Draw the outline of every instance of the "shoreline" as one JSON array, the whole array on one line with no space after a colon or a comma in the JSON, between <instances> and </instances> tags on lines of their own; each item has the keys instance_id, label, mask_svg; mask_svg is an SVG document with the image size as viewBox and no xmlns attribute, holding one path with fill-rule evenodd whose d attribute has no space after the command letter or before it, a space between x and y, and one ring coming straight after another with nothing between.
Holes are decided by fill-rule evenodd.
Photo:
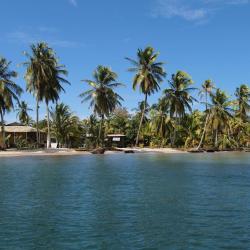
<instances>
[{"instance_id":1,"label":"shoreline","mask_svg":"<svg viewBox=\"0 0 250 250\"><path fill-rule=\"evenodd\" d=\"M18 157L37 156L78 156L87 155L91 155L93 154L89 151L82 151L71 149L40 149L36 150L12 150L0 151L0 158L3 157ZM120 148L116 150L118 151L113 151L107 150L104 155L121 154L125 154L126 151L133 151L133 153L138 154L149 153L170 154L190 154L190 152L182 150L169 148L136 148L130 147L132 148ZM218 152L213 152L216 153L226 153L231 151L220 151ZM202 152L201 154L205 153L206 154L211 154L207 152ZM243 152L241 151L234 151L237 152Z\"/></svg>"},{"instance_id":2,"label":"shoreline","mask_svg":"<svg viewBox=\"0 0 250 250\"><path fill-rule=\"evenodd\" d=\"M93 154L89 151L79 151L72 149L40 149L36 150L12 150L0 151L0 158L3 157L17 157L38 156L70 156L79 155L77 156L84 155L91 155ZM179 150L168 148L159 148L155 149L147 148L119 148L119 150L117 151L111 151L107 150L104 155L119 154L124 154L126 150L127 151L132 151L135 153L157 153L170 154L183 153L187 153L187 152Z\"/></svg>"}]
</instances>

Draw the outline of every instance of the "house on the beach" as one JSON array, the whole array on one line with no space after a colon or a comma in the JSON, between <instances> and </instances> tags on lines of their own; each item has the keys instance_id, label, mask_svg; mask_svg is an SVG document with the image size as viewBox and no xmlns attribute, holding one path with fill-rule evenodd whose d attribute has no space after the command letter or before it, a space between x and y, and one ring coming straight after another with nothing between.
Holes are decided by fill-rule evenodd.
<instances>
[{"instance_id":1,"label":"house on the beach","mask_svg":"<svg viewBox=\"0 0 250 250\"><path fill-rule=\"evenodd\" d=\"M121 148L126 147L126 143L125 140L126 136L123 134L108 134L105 140L105 142L106 146L111 147L116 147Z\"/></svg>"},{"instance_id":2,"label":"house on the beach","mask_svg":"<svg viewBox=\"0 0 250 250\"><path fill-rule=\"evenodd\" d=\"M6 145L8 148L15 147L18 140L22 139L26 141L29 144L36 143L37 139L37 137L36 132L37 134L36 128L34 128L30 126L23 125L19 123L14 122L6 125L4 126L5 131ZM45 146L47 134L43 131L39 131L39 139L38 143L40 144L44 144ZM2 145L2 129L0 126L0 145Z\"/></svg>"}]
</instances>

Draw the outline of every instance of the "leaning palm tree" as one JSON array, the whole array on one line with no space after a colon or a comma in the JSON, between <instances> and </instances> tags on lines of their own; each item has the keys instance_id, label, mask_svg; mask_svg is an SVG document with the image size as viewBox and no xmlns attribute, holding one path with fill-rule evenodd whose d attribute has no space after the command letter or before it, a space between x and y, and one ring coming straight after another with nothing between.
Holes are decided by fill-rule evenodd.
<instances>
[{"instance_id":1,"label":"leaning palm tree","mask_svg":"<svg viewBox=\"0 0 250 250\"><path fill-rule=\"evenodd\" d=\"M0 57L0 111L1 119L2 139L2 147L4 150L6 146L5 143L5 136L4 117L5 113L11 111L14 107L14 102L15 100L18 104L19 102L19 98L22 92L22 88L17 85L17 84L11 79L16 77L17 76L16 72L9 69L10 63L12 62L8 62L5 58Z\"/></svg>"},{"instance_id":2,"label":"leaning palm tree","mask_svg":"<svg viewBox=\"0 0 250 250\"><path fill-rule=\"evenodd\" d=\"M208 79L210 80L204 80L206 81L202 84L202 88L199 93L199 95L202 97L205 93L205 101L206 111L208 108L208 98L209 94L211 94L213 89L215 89L215 86L213 82L211 81L213 80Z\"/></svg>"},{"instance_id":3,"label":"leaning palm tree","mask_svg":"<svg viewBox=\"0 0 250 250\"><path fill-rule=\"evenodd\" d=\"M181 117L182 119L186 113L187 109L190 113L192 110L192 105L194 101L197 101L191 94L192 91L196 90L196 88L190 87L193 83L193 82L190 76L185 72L181 71L177 71L177 73L172 75L172 79L169 82L170 88L164 90L164 97L169 106L170 114L170 118L175 118L178 122L180 124ZM176 131L176 127L174 130L173 137L172 136L171 141L172 147L175 143Z\"/></svg>"},{"instance_id":4,"label":"leaning palm tree","mask_svg":"<svg viewBox=\"0 0 250 250\"><path fill-rule=\"evenodd\" d=\"M108 67L103 66L99 65L93 74L93 80L82 80L85 82L92 88L80 94L80 97L83 98L81 102L90 101L90 107L93 108L94 114L97 114L101 119L99 130L98 140L98 144L103 144L103 138L102 134L104 118L110 115L111 112L115 110L116 107L121 105L121 101L123 101L122 97L115 92L113 89L123 84L117 82L117 74Z\"/></svg>"},{"instance_id":5,"label":"leaning palm tree","mask_svg":"<svg viewBox=\"0 0 250 250\"><path fill-rule=\"evenodd\" d=\"M55 102L59 99L59 93L64 90L60 83L68 83L68 81L63 78L62 75L67 75L67 71L65 70L63 66L59 65L54 51L45 42L39 42L41 43L31 45L32 54L30 56L26 51L25 54L28 58L28 61L23 64L27 67L25 76L27 83L27 90L32 93L36 98L36 116L37 138L37 142L39 142L39 131L38 127L39 119L39 103L44 100L46 104L47 114L47 125L48 129L47 138L47 147L50 148L50 129L49 110L48 106L50 101Z\"/></svg>"},{"instance_id":6,"label":"leaning palm tree","mask_svg":"<svg viewBox=\"0 0 250 250\"><path fill-rule=\"evenodd\" d=\"M136 146L138 146L139 138L142 125L145 113L147 102L147 98L152 94L160 89L160 84L163 80L163 78L167 75L163 68L163 62L156 62L159 53L155 53L153 47L148 47L143 50L139 48L137 54L137 59L135 60L128 58L126 58L134 67L127 69L131 72L135 72L135 76L133 80L133 89L135 90L138 85L141 92L145 95L144 102L144 108L141 117L137 134L136 141Z\"/></svg>"},{"instance_id":7,"label":"leaning palm tree","mask_svg":"<svg viewBox=\"0 0 250 250\"><path fill-rule=\"evenodd\" d=\"M33 110L29 108L27 103L25 101L21 101L17 109L16 108L17 114L17 116L19 120L22 124L29 125L30 119L30 117L28 113L30 111L31 111Z\"/></svg>"},{"instance_id":8,"label":"leaning palm tree","mask_svg":"<svg viewBox=\"0 0 250 250\"><path fill-rule=\"evenodd\" d=\"M242 121L246 122L248 117L248 113L250 110L250 90L248 86L244 84L243 84L238 88L236 90L235 95L237 98L236 102L237 100L238 109L236 112L236 116L243 120Z\"/></svg>"}]
</instances>

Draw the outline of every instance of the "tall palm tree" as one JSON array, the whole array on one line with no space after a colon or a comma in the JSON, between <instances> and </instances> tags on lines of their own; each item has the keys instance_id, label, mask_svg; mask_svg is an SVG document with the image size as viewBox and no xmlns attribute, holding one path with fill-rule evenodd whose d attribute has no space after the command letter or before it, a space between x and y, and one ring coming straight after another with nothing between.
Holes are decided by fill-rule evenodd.
<instances>
[{"instance_id":1,"label":"tall palm tree","mask_svg":"<svg viewBox=\"0 0 250 250\"><path fill-rule=\"evenodd\" d=\"M39 131L38 127L39 119L39 103L44 100L45 100L47 112L47 123L48 131L47 136L47 147L50 148L50 129L49 110L48 106L50 101L55 102L59 99L59 94L63 89L60 83L70 83L61 76L63 75L67 75L67 72L62 65L59 65L54 51L45 42L39 42L41 43L31 45L31 55L25 52L25 54L29 60L23 64L27 67L25 76L27 83L27 90L32 93L36 98L36 116L37 138L37 142L39 142Z\"/></svg>"},{"instance_id":2,"label":"tall palm tree","mask_svg":"<svg viewBox=\"0 0 250 250\"><path fill-rule=\"evenodd\" d=\"M31 111L33 110L29 108L27 103L25 101L21 101L21 102L16 110L17 112L17 116L19 120L22 124L29 125L30 119L30 117L28 113L30 111Z\"/></svg>"},{"instance_id":3,"label":"tall palm tree","mask_svg":"<svg viewBox=\"0 0 250 250\"><path fill-rule=\"evenodd\" d=\"M206 111L208 108L208 98L209 94L211 94L213 89L215 89L215 86L213 82L211 81L213 80L207 79L209 80L205 80L205 81L202 85L202 89L200 90L199 95L202 96L205 94L205 101Z\"/></svg>"},{"instance_id":4,"label":"tall palm tree","mask_svg":"<svg viewBox=\"0 0 250 250\"><path fill-rule=\"evenodd\" d=\"M236 116L242 119L242 121L246 122L248 117L248 113L250 110L250 90L248 86L244 84L243 84L238 88L236 90L235 95L237 98L238 109L236 112Z\"/></svg>"},{"instance_id":5,"label":"tall palm tree","mask_svg":"<svg viewBox=\"0 0 250 250\"><path fill-rule=\"evenodd\" d=\"M49 102L55 103L59 100L60 96L59 96L62 91L65 92L64 88L62 87L62 83L65 83L70 84L67 80L63 78L63 76L67 76L67 71L65 70L63 65L59 65L54 53L50 56L54 57L54 65L51 65L51 70L52 74L50 80L51 81L46 82L45 86L43 87L41 95L43 101L44 100L45 101L47 114L47 148L50 148L51 146L50 124L50 119Z\"/></svg>"},{"instance_id":6,"label":"tall palm tree","mask_svg":"<svg viewBox=\"0 0 250 250\"><path fill-rule=\"evenodd\" d=\"M39 143L39 130L38 126L39 122L39 104L43 97L42 94L42 90L45 84L50 81L52 74L50 66L54 64L54 59L51 59L50 54L51 54L51 50L46 43L42 42L31 45L31 54L24 52L25 56L27 57L28 61L23 63L26 68L25 78L27 83L26 86L27 90L35 96L36 100L36 125L37 133L36 135L37 139L37 143Z\"/></svg>"},{"instance_id":7,"label":"tall palm tree","mask_svg":"<svg viewBox=\"0 0 250 250\"><path fill-rule=\"evenodd\" d=\"M104 118L110 115L111 112L114 111L116 107L121 105L121 101L123 101L122 97L115 92L113 89L123 84L117 82L117 74L108 67L103 66L99 65L93 74L93 80L82 80L85 82L92 88L80 94L80 97L83 98L82 102L90 101L90 107L93 108L94 113L98 115L101 119L99 130L98 140L98 144L103 144L103 138L102 134Z\"/></svg>"},{"instance_id":8,"label":"tall palm tree","mask_svg":"<svg viewBox=\"0 0 250 250\"><path fill-rule=\"evenodd\" d=\"M2 139L2 147L4 150L6 146L5 143L5 136L4 117L5 113L11 111L14 107L14 102L15 100L18 104L19 102L19 98L22 92L22 88L17 85L17 84L11 79L16 77L17 76L16 72L9 69L11 62L9 62L4 58L1 57L0 60L0 111L1 119Z\"/></svg>"},{"instance_id":9,"label":"tall palm tree","mask_svg":"<svg viewBox=\"0 0 250 250\"><path fill-rule=\"evenodd\" d=\"M144 99L144 108L141 117L137 134L136 141L136 146L138 146L139 138L142 124L144 118L147 101L148 96L149 96L160 89L160 83L164 80L162 79L166 76L166 72L163 68L163 62L156 62L159 53L155 53L154 49L151 47L147 47L143 50L138 48L137 55L137 59L135 60L130 58L126 58L134 67L127 69L131 72L136 72L133 81L133 89L135 90L138 85L140 90L144 94L145 98Z\"/></svg>"},{"instance_id":10,"label":"tall palm tree","mask_svg":"<svg viewBox=\"0 0 250 250\"><path fill-rule=\"evenodd\" d=\"M190 113L192 110L192 105L194 101L198 101L191 95L192 90L193 91L197 89L189 86L193 84L193 82L190 76L185 72L181 71L177 71L177 73L172 75L172 77L170 81L169 82L170 88L164 90L164 97L169 106L170 114L171 119L175 118L178 122L180 125L180 119L183 118L186 113L187 109ZM173 138L172 136L171 142L172 146L175 144L176 128L174 130Z\"/></svg>"},{"instance_id":11,"label":"tall palm tree","mask_svg":"<svg viewBox=\"0 0 250 250\"><path fill-rule=\"evenodd\" d=\"M233 116L232 117L233 109L230 107L234 104L233 103L229 98L223 90L217 89L215 94L212 95L211 98L212 103L208 105L210 114L210 125L214 134L214 146L217 147L218 145L218 140L219 132L221 132L224 130L229 133L230 129L229 124L230 126L230 120Z\"/></svg>"}]
</instances>

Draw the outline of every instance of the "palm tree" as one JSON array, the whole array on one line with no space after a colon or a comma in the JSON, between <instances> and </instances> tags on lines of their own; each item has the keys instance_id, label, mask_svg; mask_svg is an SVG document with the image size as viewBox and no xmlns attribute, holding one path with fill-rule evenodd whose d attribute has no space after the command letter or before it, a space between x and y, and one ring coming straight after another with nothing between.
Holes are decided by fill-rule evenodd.
<instances>
[{"instance_id":1,"label":"palm tree","mask_svg":"<svg viewBox=\"0 0 250 250\"><path fill-rule=\"evenodd\" d=\"M205 80L205 81L202 85L202 89L200 90L199 95L202 96L205 94L205 99L206 111L208 108L208 95L212 93L212 91L215 87L214 82L213 84L212 80L208 79L210 80Z\"/></svg>"},{"instance_id":2,"label":"palm tree","mask_svg":"<svg viewBox=\"0 0 250 250\"><path fill-rule=\"evenodd\" d=\"M25 76L27 83L27 90L32 93L33 93L36 98L36 110L37 142L39 142L39 131L38 127L39 119L39 102L45 100L47 112L47 125L48 129L47 138L47 147L50 148L50 129L49 110L48 106L50 101L55 102L59 99L59 93L64 90L60 83L70 83L61 76L63 75L67 75L67 72L62 65L59 65L54 51L44 42L39 42L41 43L31 45L32 56L25 52L25 54L28 58L28 61L23 64L27 67Z\"/></svg>"},{"instance_id":3,"label":"palm tree","mask_svg":"<svg viewBox=\"0 0 250 250\"><path fill-rule=\"evenodd\" d=\"M90 107L93 108L94 114L97 114L101 119L99 130L98 140L98 144L103 144L103 138L102 134L104 117L109 116L111 112L115 110L116 107L121 105L121 101L123 101L122 97L115 92L113 89L123 84L117 82L117 74L107 67L99 65L93 74L93 80L82 80L85 82L92 88L80 94L80 97L84 99L82 99L82 103L86 101L90 101Z\"/></svg>"},{"instance_id":4,"label":"palm tree","mask_svg":"<svg viewBox=\"0 0 250 250\"><path fill-rule=\"evenodd\" d=\"M13 78L17 77L17 73L16 72L9 69L11 62L9 62L4 58L1 57L0 60L0 112L1 118L2 138L2 147L4 150L6 146L5 143L5 137L4 116L7 111L8 112L14 108L14 102L12 101L16 101L18 104L19 102L19 98L22 92L22 88L17 85L12 79Z\"/></svg>"},{"instance_id":5,"label":"palm tree","mask_svg":"<svg viewBox=\"0 0 250 250\"><path fill-rule=\"evenodd\" d=\"M64 83L70 84L67 80L63 78L63 75L67 76L67 71L65 70L63 65L59 65L57 60L53 51L51 52L53 52L51 56L54 57L54 65L51 65L51 70L52 74L50 80L51 81L46 82L46 83L42 90L41 96L43 100L45 100L46 105L47 117L47 148L51 148L50 124L50 119L49 102L50 102L54 103L58 101L60 97L59 95L62 91L65 92L65 91L61 84Z\"/></svg>"},{"instance_id":6,"label":"palm tree","mask_svg":"<svg viewBox=\"0 0 250 250\"><path fill-rule=\"evenodd\" d=\"M30 119L30 117L28 113L30 111L32 111L32 109L28 108L28 104L24 101L22 101L19 105L16 111L17 111L17 116L19 119L19 120L22 124L29 125Z\"/></svg>"},{"instance_id":7,"label":"palm tree","mask_svg":"<svg viewBox=\"0 0 250 250\"><path fill-rule=\"evenodd\" d=\"M237 98L238 109L236 112L236 116L242 119L242 121L246 122L248 118L248 113L250 110L250 90L248 86L244 84L242 84L238 89L237 87L235 94Z\"/></svg>"},{"instance_id":8,"label":"palm tree","mask_svg":"<svg viewBox=\"0 0 250 250\"><path fill-rule=\"evenodd\" d=\"M133 89L135 90L138 85L140 90L145 96L144 101L144 108L141 117L137 134L136 141L136 146L138 146L139 138L142 124L144 118L147 101L148 96L149 96L160 89L160 84L163 80L163 78L167 75L163 68L163 62L156 62L159 53L155 53L153 47L148 47L143 50L139 48L137 54L137 59L135 60L128 58L126 58L134 67L127 69L131 72L135 72L135 76L133 80Z\"/></svg>"},{"instance_id":9,"label":"palm tree","mask_svg":"<svg viewBox=\"0 0 250 250\"><path fill-rule=\"evenodd\" d=\"M169 106L165 98L160 98L162 99L159 99L158 103L154 105L152 105L151 114L151 127L155 133L155 134L161 138L161 145L162 147L165 142L167 140L165 140L168 135L170 135L174 127L169 115Z\"/></svg>"},{"instance_id":10,"label":"palm tree","mask_svg":"<svg viewBox=\"0 0 250 250\"><path fill-rule=\"evenodd\" d=\"M62 145L66 143L66 139L68 134L70 131L71 122L71 118L73 115L71 111L70 110L69 106L62 103L60 104L56 104L56 105L55 109L51 112L52 124L52 131L54 134L56 138L57 142L58 145Z\"/></svg>"},{"instance_id":11,"label":"palm tree","mask_svg":"<svg viewBox=\"0 0 250 250\"><path fill-rule=\"evenodd\" d=\"M164 90L165 99L169 106L170 113L170 117L172 118L176 118L179 122L180 125L180 119L183 118L186 113L186 109L187 110L192 113L192 105L194 101L198 101L189 93L197 89L189 86L193 84L193 82L190 76L186 73L182 71L177 71L177 73L172 75L172 79L169 82L170 88ZM174 130L173 138L172 136L171 142L172 146L174 145L175 141L176 131L176 127Z\"/></svg>"},{"instance_id":12,"label":"palm tree","mask_svg":"<svg viewBox=\"0 0 250 250\"><path fill-rule=\"evenodd\" d=\"M220 131L225 130L228 134L229 136L230 128L230 120L233 116L232 117L233 109L230 107L234 104L233 103L229 98L224 91L222 91L219 89L217 89L215 95L214 93L211 97L212 104L208 104L210 115L210 125L214 134L214 146L217 147L218 145L218 135Z\"/></svg>"},{"instance_id":13,"label":"palm tree","mask_svg":"<svg viewBox=\"0 0 250 250\"><path fill-rule=\"evenodd\" d=\"M50 81L52 73L50 69L50 65L54 63L54 58L51 63L51 58L49 55L51 54L51 50L46 43L42 42L31 45L31 55L25 51L24 53L28 60L27 62L23 63L26 68L26 72L25 77L27 85L26 84L27 91L33 94L36 98L36 120L37 136L36 134L37 140L37 145L39 142L39 130L38 126L39 122L39 104L42 99L42 90L45 84Z\"/></svg>"}]
</instances>

